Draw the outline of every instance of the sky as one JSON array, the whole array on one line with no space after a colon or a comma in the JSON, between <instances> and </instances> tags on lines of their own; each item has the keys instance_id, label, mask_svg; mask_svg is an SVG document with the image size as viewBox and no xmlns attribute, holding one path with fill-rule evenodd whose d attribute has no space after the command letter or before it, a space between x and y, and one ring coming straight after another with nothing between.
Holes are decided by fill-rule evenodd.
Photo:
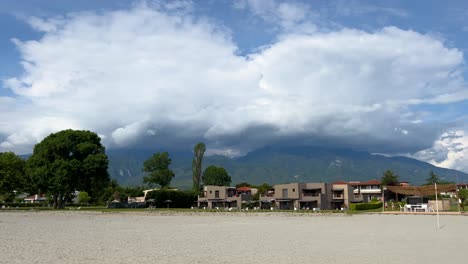
<instances>
[{"instance_id":1,"label":"sky","mask_svg":"<svg viewBox=\"0 0 468 264\"><path fill-rule=\"evenodd\" d=\"M127 148L143 148L189 150L200 140L206 143L209 154L239 156L266 145L312 145L354 149L389 155L405 155L443 167L468 172L468 74L464 55L468 50L468 1L327 1L229 0L184 1L54 0L2 0L0 7L0 151L13 151L19 154L31 153L34 145L50 134L65 129L83 129L97 132L108 149Z\"/></svg>"}]
</instances>

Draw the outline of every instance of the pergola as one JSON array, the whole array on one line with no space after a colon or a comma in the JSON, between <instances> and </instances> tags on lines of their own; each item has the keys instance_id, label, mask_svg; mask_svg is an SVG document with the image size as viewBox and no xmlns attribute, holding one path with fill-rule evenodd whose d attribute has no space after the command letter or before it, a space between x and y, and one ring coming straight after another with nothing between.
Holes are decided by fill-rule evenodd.
<instances>
[{"instance_id":1,"label":"pergola","mask_svg":"<svg viewBox=\"0 0 468 264\"><path fill-rule=\"evenodd\" d=\"M399 186L386 186L387 190L389 190L395 193L399 194L408 195L421 196L425 196L434 195L436 191L434 185L426 185L424 186L405 186L407 187ZM454 184L438 184L437 187L437 193L449 192L457 190L457 186Z\"/></svg>"}]
</instances>

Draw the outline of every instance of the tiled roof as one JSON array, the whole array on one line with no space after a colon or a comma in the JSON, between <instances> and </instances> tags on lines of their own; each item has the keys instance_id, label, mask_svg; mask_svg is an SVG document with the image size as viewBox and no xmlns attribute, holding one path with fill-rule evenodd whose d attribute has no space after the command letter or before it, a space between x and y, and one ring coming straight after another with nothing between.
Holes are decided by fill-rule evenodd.
<instances>
[{"instance_id":1,"label":"tiled roof","mask_svg":"<svg viewBox=\"0 0 468 264\"><path fill-rule=\"evenodd\" d=\"M349 184L347 182L343 181L336 181L331 184Z\"/></svg>"},{"instance_id":2,"label":"tiled roof","mask_svg":"<svg viewBox=\"0 0 468 264\"><path fill-rule=\"evenodd\" d=\"M244 186L242 187L237 188L237 191L249 191L252 189L249 187Z\"/></svg>"}]
</instances>

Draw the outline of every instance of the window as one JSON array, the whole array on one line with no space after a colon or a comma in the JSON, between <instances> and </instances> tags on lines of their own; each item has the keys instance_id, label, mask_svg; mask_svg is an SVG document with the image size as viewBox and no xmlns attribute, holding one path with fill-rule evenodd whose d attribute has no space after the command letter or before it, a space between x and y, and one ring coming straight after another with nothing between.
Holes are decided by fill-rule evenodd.
<instances>
[{"instance_id":1,"label":"window","mask_svg":"<svg viewBox=\"0 0 468 264\"><path fill-rule=\"evenodd\" d=\"M215 198L219 198L219 191L215 191Z\"/></svg>"},{"instance_id":2,"label":"window","mask_svg":"<svg viewBox=\"0 0 468 264\"><path fill-rule=\"evenodd\" d=\"M295 188L294 189L293 187L292 192L295 192Z\"/></svg>"}]
</instances>

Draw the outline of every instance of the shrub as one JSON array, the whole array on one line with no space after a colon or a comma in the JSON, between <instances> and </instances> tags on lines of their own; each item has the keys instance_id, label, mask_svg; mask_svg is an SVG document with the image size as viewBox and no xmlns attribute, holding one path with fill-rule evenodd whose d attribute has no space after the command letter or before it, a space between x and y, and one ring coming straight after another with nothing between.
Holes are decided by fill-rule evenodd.
<instances>
[{"instance_id":1,"label":"shrub","mask_svg":"<svg viewBox=\"0 0 468 264\"><path fill-rule=\"evenodd\" d=\"M353 210L364 210L377 209L382 207L382 202L377 202L379 203L351 203L350 205L350 209Z\"/></svg>"}]
</instances>

